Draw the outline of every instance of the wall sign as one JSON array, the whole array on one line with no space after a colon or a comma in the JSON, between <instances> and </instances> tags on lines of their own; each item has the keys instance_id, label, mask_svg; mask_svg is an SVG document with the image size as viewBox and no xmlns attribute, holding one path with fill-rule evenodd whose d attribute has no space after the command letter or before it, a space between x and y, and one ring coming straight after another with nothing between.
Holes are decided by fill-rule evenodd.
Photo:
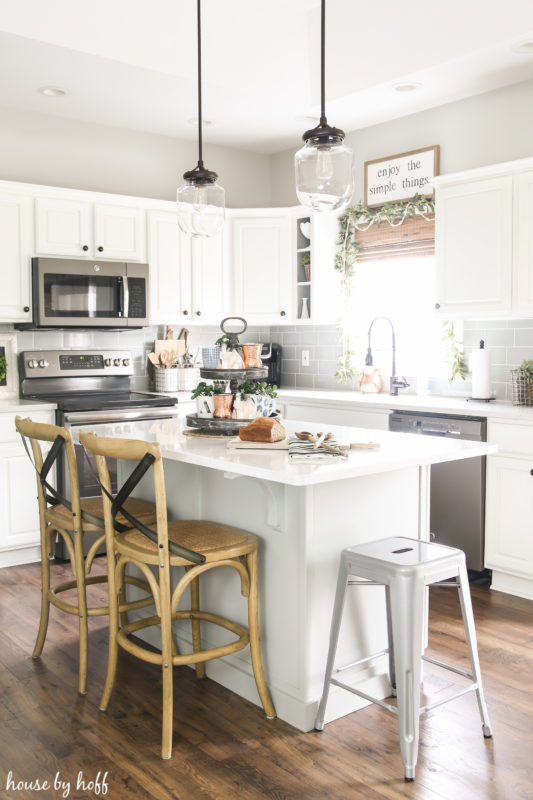
<instances>
[{"instance_id":1,"label":"wall sign","mask_svg":"<svg viewBox=\"0 0 533 800\"><path fill-rule=\"evenodd\" d=\"M439 174L439 145L365 162L365 206L370 207L380 206L387 202L395 202L409 199L416 194L433 194L433 189L430 185L430 179Z\"/></svg>"}]
</instances>

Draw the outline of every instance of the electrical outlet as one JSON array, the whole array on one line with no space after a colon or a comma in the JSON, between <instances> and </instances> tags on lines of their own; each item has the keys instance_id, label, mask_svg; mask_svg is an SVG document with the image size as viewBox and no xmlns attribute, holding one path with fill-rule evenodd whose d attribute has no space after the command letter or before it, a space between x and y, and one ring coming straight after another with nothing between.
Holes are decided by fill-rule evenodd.
<instances>
[{"instance_id":1,"label":"electrical outlet","mask_svg":"<svg viewBox=\"0 0 533 800\"><path fill-rule=\"evenodd\" d=\"M309 366L309 351L305 350L302 350L301 357L301 362L302 366L307 367Z\"/></svg>"}]
</instances>

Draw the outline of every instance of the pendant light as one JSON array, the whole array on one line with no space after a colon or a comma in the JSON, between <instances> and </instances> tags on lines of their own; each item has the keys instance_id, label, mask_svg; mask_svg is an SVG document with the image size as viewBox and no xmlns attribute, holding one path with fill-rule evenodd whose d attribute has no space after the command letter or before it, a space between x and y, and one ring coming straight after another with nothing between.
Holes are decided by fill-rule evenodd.
<instances>
[{"instance_id":1,"label":"pendant light","mask_svg":"<svg viewBox=\"0 0 533 800\"><path fill-rule=\"evenodd\" d=\"M319 125L303 134L304 145L295 155L296 193L301 204L320 212L331 211L346 207L352 197L353 185L352 151L344 143L345 134L342 130L328 125L325 110L325 0L321 0L321 113Z\"/></svg>"},{"instance_id":2,"label":"pendant light","mask_svg":"<svg viewBox=\"0 0 533 800\"><path fill-rule=\"evenodd\" d=\"M192 170L185 172L183 176L185 183L177 189L178 217L178 223L181 230L185 233L194 237L208 237L213 236L221 230L224 224L225 208L225 191L217 182L218 174L205 168L202 159L202 105L201 82L201 19L200 0L197 0L198 99L198 148L199 154L197 166Z\"/></svg>"}]
</instances>

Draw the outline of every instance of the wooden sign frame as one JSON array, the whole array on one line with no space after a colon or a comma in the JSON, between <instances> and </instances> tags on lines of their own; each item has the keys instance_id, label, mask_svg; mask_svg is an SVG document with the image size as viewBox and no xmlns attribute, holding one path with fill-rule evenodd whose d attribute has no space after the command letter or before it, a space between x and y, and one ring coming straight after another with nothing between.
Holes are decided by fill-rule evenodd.
<instances>
[{"instance_id":1,"label":"wooden sign frame","mask_svg":"<svg viewBox=\"0 0 533 800\"><path fill-rule=\"evenodd\" d=\"M365 205L370 208L381 206L388 202L398 202L410 199L416 194L428 195L434 192L429 180L439 174L440 145L435 145L365 162L364 167L364 187Z\"/></svg>"}]
</instances>

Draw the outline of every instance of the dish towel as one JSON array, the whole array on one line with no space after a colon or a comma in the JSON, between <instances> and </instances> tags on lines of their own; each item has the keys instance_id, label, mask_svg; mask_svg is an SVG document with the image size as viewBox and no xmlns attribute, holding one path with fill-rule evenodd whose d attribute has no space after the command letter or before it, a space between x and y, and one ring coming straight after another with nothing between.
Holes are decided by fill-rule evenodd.
<instances>
[{"instance_id":1,"label":"dish towel","mask_svg":"<svg viewBox=\"0 0 533 800\"><path fill-rule=\"evenodd\" d=\"M319 463L332 462L344 459L341 454L334 453L320 446L315 449L313 442L302 440L292 436L289 439L289 463ZM334 447L339 447L335 437L331 437L327 440L327 444Z\"/></svg>"}]
</instances>

